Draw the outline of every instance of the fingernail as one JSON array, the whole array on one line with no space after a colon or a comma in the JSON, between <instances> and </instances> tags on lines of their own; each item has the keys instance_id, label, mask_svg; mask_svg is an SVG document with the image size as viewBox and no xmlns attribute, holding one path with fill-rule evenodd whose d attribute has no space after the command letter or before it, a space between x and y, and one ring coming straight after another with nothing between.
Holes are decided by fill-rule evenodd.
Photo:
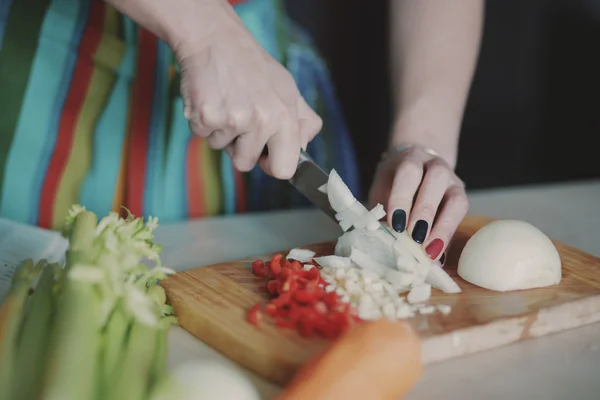
<instances>
[{"instance_id":1,"label":"fingernail","mask_svg":"<svg viewBox=\"0 0 600 400\"><path fill-rule=\"evenodd\" d=\"M429 257L433 260L435 260L441 252L444 246L444 244L442 240L438 238L436 238L427 246L425 250Z\"/></svg>"},{"instance_id":2,"label":"fingernail","mask_svg":"<svg viewBox=\"0 0 600 400\"><path fill-rule=\"evenodd\" d=\"M406 213L403 209L398 209L394 211L392 218L392 226L395 231L401 233L405 230L406 224Z\"/></svg>"},{"instance_id":3,"label":"fingernail","mask_svg":"<svg viewBox=\"0 0 600 400\"><path fill-rule=\"evenodd\" d=\"M415 226L412 233L412 237L414 241L420 244L422 244L424 241L426 237L428 229L428 223L424 220L419 220L415 225Z\"/></svg>"},{"instance_id":4,"label":"fingernail","mask_svg":"<svg viewBox=\"0 0 600 400\"><path fill-rule=\"evenodd\" d=\"M445 253L440 257L439 261L441 265L444 265L446 257Z\"/></svg>"}]
</instances>

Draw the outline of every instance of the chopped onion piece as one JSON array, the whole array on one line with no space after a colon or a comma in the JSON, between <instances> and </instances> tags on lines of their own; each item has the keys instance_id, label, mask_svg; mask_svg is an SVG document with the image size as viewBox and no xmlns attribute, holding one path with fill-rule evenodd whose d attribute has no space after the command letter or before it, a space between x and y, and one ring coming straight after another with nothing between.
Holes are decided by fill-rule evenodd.
<instances>
[{"instance_id":1,"label":"chopped onion piece","mask_svg":"<svg viewBox=\"0 0 600 400\"><path fill-rule=\"evenodd\" d=\"M302 263L304 263L308 262L312 260L315 254L313 251L305 249L293 248L295 249L290 250L286 258L298 261Z\"/></svg>"},{"instance_id":2,"label":"chopped onion piece","mask_svg":"<svg viewBox=\"0 0 600 400\"><path fill-rule=\"evenodd\" d=\"M412 273L401 272L390 268L388 268L385 274L386 281L390 283L395 290L400 291L407 291L414 280L416 274Z\"/></svg>"},{"instance_id":3,"label":"chopped onion piece","mask_svg":"<svg viewBox=\"0 0 600 400\"><path fill-rule=\"evenodd\" d=\"M443 304L438 304L440 305L437 305L438 310L444 315L448 315L451 311L451 306Z\"/></svg>"},{"instance_id":4,"label":"chopped onion piece","mask_svg":"<svg viewBox=\"0 0 600 400\"><path fill-rule=\"evenodd\" d=\"M354 265L351 259L347 257L342 257L334 255L329 255L331 256L315 257L314 261L324 268L350 268Z\"/></svg>"},{"instance_id":5,"label":"chopped onion piece","mask_svg":"<svg viewBox=\"0 0 600 400\"><path fill-rule=\"evenodd\" d=\"M324 184L320 186L319 186L317 190L322 193L327 194L327 183Z\"/></svg>"},{"instance_id":6,"label":"chopped onion piece","mask_svg":"<svg viewBox=\"0 0 600 400\"><path fill-rule=\"evenodd\" d=\"M432 263L430 267L429 272L425 280L427 283L436 288L443 291L445 293L460 293L461 289L453 279L444 271L440 265L436 263Z\"/></svg>"},{"instance_id":7,"label":"chopped onion piece","mask_svg":"<svg viewBox=\"0 0 600 400\"><path fill-rule=\"evenodd\" d=\"M380 225L379 220L386 215L383 205L377 204L373 209L369 211L354 223L355 229L362 229L366 228L370 231L374 231L379 229Z\"/></svg>"},{"instance_id":8,"label":"chopped onion piece","mask_svg":"<svg viewBox=\"0 0 600 400\"><path fill-rule=\"evenodd\" d=\"M379 277L383 277L388 269L386 266L378 262L370 257L365 253L355 248L351 249L350 259L361 268L370 270L376 273Z\"/></svg>"},{"instance_id":9,"label":"chopped onion piece","mask_svg":"<svg viewBox=\"0 0 600 400\"><path fill-rule=\"evenodd\" d=\"M407 297L408 302L412 304L421 303L429 299L431 295L431 285L427 284L421 284L423 285L416 286L412 288Z\"/></svg>"},{"instance_id":10,"label":"chopped onion piece","mask_svg":"<svg viewBox=\"0 0 600 400\"><path fill-rule=\"evenodd\" d=\"M327 185L327 193L329 202L334 211L338 212L338 213L350 207L356 200L349 188L348 188L339 175L333 168L330 173Z\"/></svg>"},{"instance_id":11,"label":"chopped onion piece","mask_svg":"<svg viewBox=\"0 0 600 400\"><path fill-rule=\"evenodd\" d=\"M435 311L436 307L431 305L427 305L419 308L419 313L422 315L426 315L431 314Z\"/></svg>"}]
</instances>

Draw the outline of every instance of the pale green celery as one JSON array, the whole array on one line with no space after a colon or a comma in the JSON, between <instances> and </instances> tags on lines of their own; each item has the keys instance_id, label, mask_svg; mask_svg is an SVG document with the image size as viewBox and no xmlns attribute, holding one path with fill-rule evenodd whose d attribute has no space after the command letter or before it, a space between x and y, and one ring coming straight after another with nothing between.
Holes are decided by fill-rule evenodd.
<instances>
[{"instance_id":1,"label":"pale green celery","mask_svg":"<svg viewBox=\"0 0 600 400\"><path fill-rule=\"evenodd\" d=\"M17 350L19 337L25 316L25 305L32 283L36 277L40 270L34 267L32 260L28 260L20 265L13 279L10 291L0 309L0 400L7 400L11 399L10 395L16 372L15 368L16 364Z\"/></svg>"},{"instance_id":2,"label":"pale green celery","mask_svg":"<svg viewBox=\"0 0 600 400\"><path fill-rule=\"evenodd\" d=\"M43 270L41 277L31 298L31 305L26 317L19 340L11 399L37 399L41 388L40 383L43 376L43 371L49 346L50 336L52 327L53 307L52 291L54 283L54 273L52 265L48 265Z\"/></svg>"},{"instance_id":3,"label":"pale green celery","mask_svg":"<svg viewBox=\"0 0 600 400\"><path fill-rule=\"evenodd\" d=\"M122 368L122 359L126 349L127 344L128 332L132 319L124 311L122 303L119 301L110 317L103 333L104 347L102 358L102 396L106 399L111 399L115 398L116 385L113 384L120 379Z\"/></svg>"},{"instance_id":4,"label":"pale green celery","mask_svg":"<svg viewBox=\"0 0 600 400\"><path fill-rule=\"evenodd\" d=\"M101 310L101 303L93 285L86 282L78 282L67 278L59 302L51 343L41 399L81 400L97 398L97 390L99 386L99 355L101 340L99 321Z\"/></svg>"},{"instance_id":5,"label":"pale green celery","mask_svg":"<svg viewBox=\"0 0 600 400\"><path fill-rule=\"evenodd\" d=\"M150 384L152 362L154 357L157 341L157 336L158 328L146 325L134 320L132 324L127 343L122 359L121 373L118 380L112 383L116 386L111 400L145 400L148 395Z\"/></svg>"},{"instance_id":6,"label":"pale green celery","mask_svg":"<svg viewBox=\"0 0 600 400\"><path fill-rule=\"evenodd\" d=\"M94 213L86 211L82 211L73 220L70 231L67 231L69 242L69 249L67 253L67 264L64 269L68 270L71 268L77 263L88 263L91 261L97 221L97 217Z\"/></svg>"}]
</instances>

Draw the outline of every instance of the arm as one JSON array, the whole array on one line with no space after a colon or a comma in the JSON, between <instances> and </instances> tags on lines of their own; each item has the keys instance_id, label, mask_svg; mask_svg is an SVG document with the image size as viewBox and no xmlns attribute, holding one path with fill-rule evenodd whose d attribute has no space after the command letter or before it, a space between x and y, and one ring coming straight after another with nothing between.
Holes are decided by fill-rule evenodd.
<instances>
[{"instance_id":1,"label":"arm","mask_svg":"<svg viewBox=\"0 0 600 400\"><path fill-rule=\"evenodd\" d=\"M203 45L216 27L216 21L223 21L222 16L227 16L226 20L236 23L238 19L231 7L226 1L213 0L104 0L119 11L147 29L170 46L176 54L182 52L182 47L188 46L187 43L193 43L199 47Z\"/></svg>"},{"instance_id":2,"label":"arm","mask_svg":"<svg viewBox=\"0 0 600 400\"><path fill-rule=\"evenodd\" d=\"M435 149L454 168L456 163L458 142L463 113L478 53L483 20L483 0L454 0L450 1L428 0L391 0L391 35L394 87L396 104L394 126L389 145L394 146L408 143L421 145Z\"/></svg>"}]
</instances>

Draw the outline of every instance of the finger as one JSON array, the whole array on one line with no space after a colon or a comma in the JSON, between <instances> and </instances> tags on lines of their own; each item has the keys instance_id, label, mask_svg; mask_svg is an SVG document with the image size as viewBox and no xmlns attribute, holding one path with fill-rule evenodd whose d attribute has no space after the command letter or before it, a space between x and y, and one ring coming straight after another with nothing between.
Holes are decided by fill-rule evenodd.
<instances>
[{"instance_id":1,"label":"finger","mask_svg":"<svg viewBox=\"0 0 600 400\"><path fill-rule=\"evenodd\" d=\"M408 218L411 213L414 197L421 183L423 175L423 164L417 158L408 156L402 159L397 166L395 171L388 203L388 221L396 232L402 232L406 229Z\"/></svg>"},{"instance_id":2,"label":"finger","mask_svg":"<svg viewBox=\"0 0 600 400\"><path fill-rule=\"evenodd\" d=\"M207 138L207 142L210 148L215 149L223 149L232 143L238 134L234 131L231 131L219 129L212 132Z\"/></svg>"},{"instance_id":3,"label":"finger","mask_svg":"<svg viewBox=\"0 0 600 400\"><path fill-rule=\"evenodd\" d=\"M452 174L450 170L442 163L432 163L426 166L425 174L409 219L409 227L413 240L420 244L424 243L427 237L429 229L431 228L438 208L449 185Z\"/></svg>"},{"instance_id":4,"label":"finger","mask_svg":"<svg viewBox=\"0 0 600 400\"><path fill-rule=\"evenodd\" d=\"M265 160L266 166L265 172L278 179L290 179L295 173L300 155L301 145L297 130L299 126L291 121L286 117L282 122L280 130L268 139L267 143L268 149L268 155Z\"/></svg>"},{"instance_id":5,"label":"finger","mask_svg":"<svg viewBox=\"0 0 600 400\"><path fill-rule=\"evenodd\" d=\"M467 196L463 188L457 185L452 185L445 193L440 211L436 219L429 238L425 244L425 248L427 253L431 259L439 259L443 254L447 254L448 246L459 225L467 213L469 205Z\"/></svg>"},{"instance_id":6,"label":"finger","mask_svg":"<svg viewBox=\"0 0 600 400\"><path fill-rule=\"evenodd\" d=\"M316 135L321 131L322 127L322 120L310 107L305 101L302 97L299 97L298 104L298 111L297 113L299 122L300 130L300 135L303 141L303 144L306 144L313 140Z\"/></svg>"},{"instance_id":7,"label":"finger","mask_svg":"<svg viewBox=\"0 0 600 400\"><path fill-rule=\"evenodd\" d=\"M202 137L208 137L213 131L226 128L227 124L227 118L221 107L210 105L203 105L196 109L192 109L188 119L189 121L189 126L193 134Z\"/></svg>"},{"instance_id":8,"label":"finger","mask_svg":"<svg viewBox=\"0 0 600 400\"><path fill-rule=\"evenodd\" d=\"M244 134L237 136L233 144L233 153L232 160L235 168L242 172L247 172L253 169L258 162L264 147L266 143L266 139L260 135L252 133L253 134Z\"/></svg>"}]
</instances>

